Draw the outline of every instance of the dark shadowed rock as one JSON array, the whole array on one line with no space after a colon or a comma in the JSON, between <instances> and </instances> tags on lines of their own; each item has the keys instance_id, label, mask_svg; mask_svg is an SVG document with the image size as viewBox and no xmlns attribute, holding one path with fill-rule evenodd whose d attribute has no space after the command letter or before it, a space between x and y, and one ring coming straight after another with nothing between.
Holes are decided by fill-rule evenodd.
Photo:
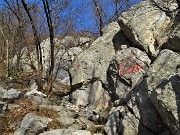
<instances>
[{"instance_id":1,"label":"dark shadowed rock","mask_svg":"<svg viewBox=\"0 0 180 135\"><path fill-rule=\"evenodd\" d=\"M168 30L172 33L169 34L169 39L168 37L167 42L164 43L162 47L163 48L172 50L176 52L180 52L180 23L179 25L180 21L180 10L179 10L170 29Z\"/></svg>"},{"instance_id":2,"label":"dark shadowed rock","mask_svg":"<svg viewBox=\"0 0 180 135\"><path fill-rule=\"evenodd\" d=\"M171 51L167 50L163 50L156 61L153 64L149 71L149 75L151 75L151 85L149 85L149 87L152 92L150 97L153 104L156 108L163 120L169 128L172 134L175 135L179 135L180 133L180 124L179 115L180 107L179 103L180 97L180 91L179 93L180 87L180 74L179 70L180 66L180 55Z\"/></svg>"}]
</instances>

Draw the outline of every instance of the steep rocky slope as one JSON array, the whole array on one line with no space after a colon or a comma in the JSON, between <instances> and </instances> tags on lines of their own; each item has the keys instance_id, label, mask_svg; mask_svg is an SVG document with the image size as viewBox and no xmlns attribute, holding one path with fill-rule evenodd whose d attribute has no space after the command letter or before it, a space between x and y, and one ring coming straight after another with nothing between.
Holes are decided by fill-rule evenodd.
<instances>
[{"instance_id":1,"label":"steep rocky slope","mask_svg":"<svg viewBox=\"0 0 180 135\"><path fill-rule=\"evenodd\" d=\"M30 135L34 134L49 135L142 135L180 135L180 41L180 24L180 2L177 0L144 0L139 4L134 6L119 17L118 21L110 24L103 30L104 34L93 42L87 49L79 48L70 48L67 55L62 57L63 62L56 63L60 65L70 62L70 64L67 63L68 73L61 77L60 71L58 77L61 81L61 85L54 85L54 92L50 95L46 95L34 89L29 91L18 92L14 89L6 90L3 88L0 89L0 100L1 98L0 109L1 116L0 124L7 122L11 123L3 125L9 129L5 132L1 126L0 127L0 132L6 133L9 132L16 135ZM63 54L62 47L56 54ZM69 81L63 80L67 77ZM58 60L61 55L57 55Z\"/></svg>"}]
</instances>

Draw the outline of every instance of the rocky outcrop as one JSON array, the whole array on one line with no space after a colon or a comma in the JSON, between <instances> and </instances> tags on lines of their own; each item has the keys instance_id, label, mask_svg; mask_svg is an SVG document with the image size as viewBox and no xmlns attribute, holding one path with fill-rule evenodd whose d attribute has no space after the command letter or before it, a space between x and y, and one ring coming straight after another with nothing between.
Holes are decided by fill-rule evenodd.
<instances>
[{"instance_id":1,"label":"rocky outcrop","mask_svg":"<svg viewBox=\"0 0 180 135\"><path fill-rule=\"evenodd\" d=\"M134 46L146 51L147 54L152 57L156 57L162 44L166 41L168 33L167 29L168 29L173 19L167 15L167 13L160 8L158 7L161 6L168 6L170 9L175 6L177 9L177 1L173 0L167 2L164 2L164 0L159 0L161 1L154 1L158 3L159 4L155 4L151 1L142 1L141 3L137 5L132 7L131 9L126 12L122 13L122 14L119 18L118 22L122 30L125 34L134 44ZM175 4L171 3L173 1Z\"/></svg>"},{"instance_id":2,"label":"rocky outcrop","mask_svg":"<svg viewBox=\"0 0 180 135\"><path fill-rule=\"evenodd\" d=\"M173 0L166 2L162 0L158 1L152 1L146 0L135 6L126 12L122 13L118 21L120 28L115 29L117 25L114 23L110 24L107 28L104 28L104 35L95 41L90 48L80 54L74 62L71 70L70 70L73 88L75 88L72 94L72 101L77 105L87 106L88 110L88 118L94 121L101 118L103 113L95 113L101 110L106 110L101 106L102 102L108 104L112 102L114 106L109 113L105 127L105 130L108 135L124 134L122 135L134 135L138 134L142 135L165 134L178 134L179 125L178 112L175 108L178 105L171 106L172 103L176 103L178 92L173 93L173 89L177 90L179 86L169 85L169 83L178 84L179 78L177 75L170 82L166 81L168 77L176 74L180 57L178 54L172 51L179 52L179 19L178 2ZM168 98L167 93L171 93L172 98ZM161 82L163 87L158 87ZM100 96L105 93L106 93L106 96ZM112 34L112 29L116 30ZM106 100L103 101L101 97ZM99 42L103 42L100 45Z\"/></svg>"},{"instance_id":3,"label":"rocky outcrop","mask_svg":"<svg viewBox=\"0 0 180 135\"><path fill-rule=\"evenodd\" d=\"M173 0L144 0L139 4L134 6L129 10L120 16L118 22L113 22L103 29L104 35L95 40L90 47L88 38L75 39L69 36L60 42L66 46L55 51L57 60L55 71L56 81L61 82L55 84L51 93L46 95L33 88L33 90L18 93L16 89L7 90L0 87L0 100L4 100L0 104L0 117L4 123L16 110L18 115L23 116L22 122L17 121L10 123L12 127L16 129L14 135L25 134L58 135L72 134L85 135L100 135L104 134L111 135L180 135L180 110L179 106L180 96L180 49L179 45L180 41L179 26L179 1ZM25 98L23 101L24 105L16 103L19 98ZM48 67L48 56L44 57L45 66ZM43 53L48 52L48 48L44 48ZM27 106L31 109L32 113L28 110ZM8 117L2 116L7 113ZM19 111L26 112L21 114ZM78 46L86 46L85 48ZM31 103L26 100L31 100Z\"/></svg>"},{"instance_id":4,"label":"rocky outcrop","mask_svg":"<svg viewBox=\"0 0 180 135\"><path fill-rule=\"evenodd\" d=\"M179 94L180 84L179 79L180 81L180 77L179 75L175 75L168 78L166 79L168 80L162 80L162 81L152 93L151 96L151 100L154 105L160 114L166 124L169 128L172 134L175 135L179 135L180 133L179 116Z\"/></svg>"},{"instance_id":5,"label":"rocky outcrop","mask_svg":"<svg viewBox=\"0 0 180 135\"><path fill-rule=\"evenodd\" d=\"M102 110L102 109L107 107L109 100L108 102L109 97L107 93L104 89L106 89L106 84L107 80L106 73L108 69L110 60L115 54L115 49L114 51L115 46L119 46L119 49L122 44L128 45L129 43L126 37L122 34L122 38L123 40L115 38L113 37L119 34L120 29L117 23L115 22L111 24L105 30L109 32L107 32L101 37L100 37L95 41L92 44L89 48L81 53L76 59L73 64L73 66L70 71L72 80L72 84L71 85L77 89L72 95L72 101L77 105L85 105L83 106L89 105L90 108L94 110Z\"/></svg>"},{"instance_id":6,"label":"rocky outcrop","mask_svg":"<svg viewBox=\"0 0 180 135\"><path fill-rule=\"evenodd\" d=\"M55 69L54 67L55 80L63 84L70 85L70 80L68 71L72 63L78 54L89 47L94 39L93 37L89 37L71 36L66 36L60 40L58 39L54 39L55 48L54 52L55 58ZM21 51L21 56L19 60L15 55L10 61L11 68L12 68L16 69L17 65L18 63L19 69L17 69L23 73L29 73L34 72L37 68L38 63L37 65L36 51L34 50L31 51L27 48L23 48ZM48 39L41 41L42 60L43 70L43 77L46 77L50 66L50 40Z\"/></svg>"},{"instance_id":7,"label":"rocky outcrop","mask_svg":"<svg viewBox=\"0 0 180 135\"><path fill-rule=\"evenodd\" d=\"M123 132L125 134L158 134L163 133L166 129L168 127L171 133L175 135L179 134L178 101L178 93L180 77L179 78L179 73L180 55L169 50L162 50L158 56L156 60L150 67L143 77L140 83L133 87L131 91L125 96L125 98L115 102L119 106L110 112L110 116L106 125L106 131L110 134L112 131L116 134ZM135 123L133 127L128 121ZM114 118L116 114L117 119ZM116 124L109 124L114 122ZM118 120L121 122L116 122ZM165 121L166 127L164 124Z\"/></svg>"},{"instance_id":8,"label":"rocky outcrop","mask_svg":"<svg viewBox=\"0 0 180 135\"><path fill-rule=\"evenodd\" d=\"M180 55L171 51L167 50L163 50L158 58L153 64L148 73L151 75L151 83L149 87L152 92L150 96L152 102L155 107L170 130L173 135L177 135L180 134L179 115L179 100L180 78L179 70L180 60Z\"/></svg>"},{"instance_id":9,"label":"rocky outcrop","mask_svg":"<svg viewBox=\"0 0 180 135\"><path fill-rule=\"evenodd\" d=\"M107 72L107 77L109 89L109 93L111 96L112 101L125 97L128 92L141 80L144 74L148 69L151 61L145 53L136 48L130 48L124 49L123 50L118 52L112 59L110 63L109 68Z\"/></svg>"},{"instance_id":10,"label":"rocky outcrop","mask_svg":"<svg viewBox=\"0 0 180 135\"><path fill-rule=\"evenodd\" d=\"M69 48L78 47L82 48L84 50L86 49L90 46L94 39L92 38L94 37L89 37L79 36L75 34L73 34L77 36L67 36L63 38L60 42L62 50L63 49L64 49L68 50Z\"/></svg>"}]
</instances>

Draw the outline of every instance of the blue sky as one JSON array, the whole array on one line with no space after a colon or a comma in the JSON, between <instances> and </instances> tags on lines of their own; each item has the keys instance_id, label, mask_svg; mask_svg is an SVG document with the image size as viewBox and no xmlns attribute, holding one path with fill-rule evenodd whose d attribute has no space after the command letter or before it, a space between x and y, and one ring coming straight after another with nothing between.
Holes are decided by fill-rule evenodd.
<instances>
[{"instance_id":1,"label":"blue sky","mask_svg":"<svg viewBox=\"0 0 180 135\"><path fill-rule=\"evenodd\" d=\"M85 30L93 32L97 32L98 30L98 28L96 24L95 15L93 11L93 7L92 0L68 0L70 4L71 5L69 9L63 11L62 16L71 16L75 18L74 21L75 22L74 30L81 31L81 30ZM108 19L113 15L114 11L114 7L112 1L114 0L98 0L103 3L104 7L103 9L106 14L106 18L107 18L106 22L107 22L105 25L107 25L108 22ZM142 0L127 0L130 2L130 6L131 6L140 2ZM40 3L38 2L42 0L27 0L25 1L29 3L33 2ZM4 0L0 0L0 3L4 3ZM77 10L75 9L79 9L80 13L75 11ZM121 0L122 2L126 0ZM61 0L63 1L65 0ZM42 6L41 4L40 6Z\"/></svg>"},{"instance_id":2,"label":"blue sky","mask_svg":"<svg viewBox=\"0 0 180 135\"><path fill-rule=\"evenodd\" d=\"M95 22L92 4L91 1L93 0L72 0L72 2L74 6L74 7L78 7L81 3L86 3L88 6L82 10L82 12L79 17L80 17L79 19L80 23L82 19L83 22L81 25L81 23L77 24L77 29L80 30L84 30L97 31L97 27L95 26ZM100 0L104 2L105 7L107 15L112 16L114 10L112 4L111 0ZM142 0L129 0L129 1L131 5L131 6L140 2Z\"/></svg>"}]
</instances>

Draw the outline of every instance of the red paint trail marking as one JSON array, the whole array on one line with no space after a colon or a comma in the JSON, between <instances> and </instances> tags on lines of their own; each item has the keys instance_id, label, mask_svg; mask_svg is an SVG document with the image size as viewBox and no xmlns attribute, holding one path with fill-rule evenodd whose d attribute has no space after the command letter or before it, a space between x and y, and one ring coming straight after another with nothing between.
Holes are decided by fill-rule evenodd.
<instances>
[{"instance_id":1,"label":"red paint trail marking","mask_svg":"<svg viewBox=\"0 0 180 135\"><path fill-rule=\"evenodd\" d=\"M80 69L80 64L78 64L76 65L77 69Z\"/></svg>"},{"instance_id":2,"label":"red paint trail marking","mask_svg":"<svg viewBox=\"0 0 180 135\"><path fill-rule=\"evenodd\" d=\"M136 67L139 73L140 70L143 70L143 67L137 63L136 62Z\"/></svg>"},{"instance_id":3,"label":"red paint trail marking","mask_svg":"<svg viewBox=\"0 0 180 135\"><path fill-rule=\"evenodd\" d=\"M120 62L121 64L120 63L121 67L121 69L118 64L117 66L117 70L119 71L119 75L122 76L126 75L127 74L135 73L136 72L141 72L139 71L144 69L143 68L140 64L136 63L137 64L133 66L133 65L128 68L126 66L126 62L122 61Z\"/></svg>"}]
</instances>

